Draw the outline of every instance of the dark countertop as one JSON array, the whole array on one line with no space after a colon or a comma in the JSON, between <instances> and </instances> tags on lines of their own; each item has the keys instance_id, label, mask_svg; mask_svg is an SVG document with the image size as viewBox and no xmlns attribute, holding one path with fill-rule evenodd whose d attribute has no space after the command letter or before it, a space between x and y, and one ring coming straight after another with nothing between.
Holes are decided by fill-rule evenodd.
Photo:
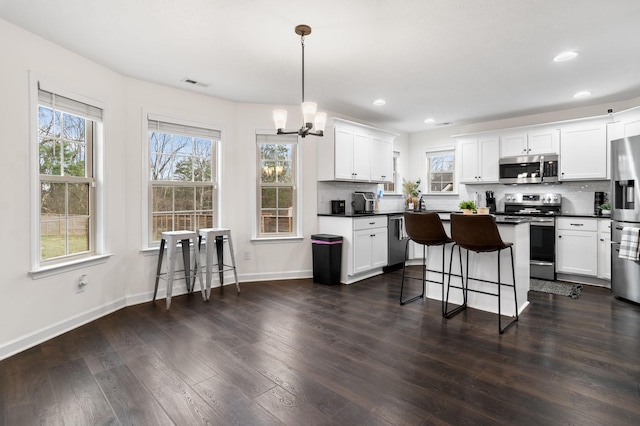
<instances>
[{"instance_id":1,"label":"dark countertop","mask_svg":"<svg viewBox=\"0 0 640 426\"><path fill-rule=\"evenodd\" d=\"M597 215L592 213L590 214L566 213L561 213L554 216L552 217L571 217L588 218L605 219L609 219L611 218L610 214L604 215ZM514 214L513 213L497 212L495 213L496 217L503 216L513 216Z\"/></svg>"},{"instance_id":2,"label":"dark countertop","mask_svg":"<svg viewBox=\"0 0 640 426\"><path fill-rule=\"evenodd\" d=\"M338 214L322 213L318 213L317 216L346 217L350 218L359 217L384 216L397 215L401 215L405 212L404 211L390 211L367 213L354 213ZM454 211L447 211L427 210L422 211L425 212L431 212L447 214L452 213L457 213Z\"/></svg>"}]
</instances>

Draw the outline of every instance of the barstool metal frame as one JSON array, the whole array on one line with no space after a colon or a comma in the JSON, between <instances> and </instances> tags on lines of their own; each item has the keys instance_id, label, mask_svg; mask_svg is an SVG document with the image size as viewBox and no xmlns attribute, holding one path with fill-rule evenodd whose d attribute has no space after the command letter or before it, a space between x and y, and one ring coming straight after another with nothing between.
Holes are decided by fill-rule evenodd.
<instances>
[{"instance_id":1,"label":"barstool metal frame","mask_svg":"<svg viewBox=\"0 0 640 426\"><path fill-rule=\"evenodd\" d=\"M498 326L499 334L503 334L519 320L516 285L515 268L512 243L503 243L499 246L491 246L484 248L477 248L465 247L465 244L455 240L457 239L454 230L454 219L452 219L451 227L452 237L455 244L451 251L449 269L449 278L448 280L445 304L443 314L445 318L449 319L467 308L468 292L470 291L494 296L498 298ZM469 259L470 251L480 254L481 253L497 252L497 281L493 281L469 277ZM503 286L513 288L514 298L515 318L508 323L504 328L502 327L501 294L501 290ZM502 250L509 248L510 252L512 275L512 284L502 282L501 277L501 266L500 255ZM460 270L461 286L451 285L451 276L453 257L453 253L457 245L460 265ZM450 287L461 289L463 293L463 303L459 306L449 311L448 308ZM469 280L494 284L497 284L497 293L489 292L477 289L469 288ZM466 273L463 269L461 251L463 247L466 251ZM490 216L486 216L492 218L495 226L495 220Z\"/></svg>"},{"instance_id":2,"label":"barstool metal frame","mask_svg":"<svg viewBox=\"0 0 640 426\"><path fill-rule=\"evenodd\" d=\"M206 266L205 270L206 282L206 290L207 300L209 300L211 290L213 267L217 265L217 271L219 275L220 289L220 293L223 294L224 272L232 270L233 271L237 292L240 295L240 289L236 266L235 257L230 229L226 228L204 228L199 230L198 246L200 248L203 236L207 240L206 255ZM223 251L223 244L225 236L229 245L231 260L231 265L224 264ZM213 264L213 252L214 246L216 251L217 264Z\"/></svg>"},{"instance_id":3,"label":"barstool metal frame","mask_svg":"<svg viewBox=\"0 0 640 426\"><path fill-rule=\"evenodd\" d=\"M426 283L429 282L442 285L441 302L444 302L444 282L446 273L444 268L445 264L445 254L446 244L453 242L446 234L442 225L441 219L437 213L415 212L404 212L405 228L408 215L422 215L427 221L432 220L432 226L440 225L438 228L433 230L433 235L434 239L426 240L422 240L416 237L412 238L406 227L409 237L405 246L405 256L403 266L403 271L400 295L400 306L425 297L426 293ZM406 270L410 240L421 245L423 250L422 257L422 277L418 277L407 275ZM427 269L427 247L433 247L442 245L442 263L440 271L431 270ZM403 295L405 279L422 280L422 293L403 301ZM440 273L442 273L442 281L426 280L426 271ZM444 304L441 312L444 314Z\"/></svg>"}]
</instances>

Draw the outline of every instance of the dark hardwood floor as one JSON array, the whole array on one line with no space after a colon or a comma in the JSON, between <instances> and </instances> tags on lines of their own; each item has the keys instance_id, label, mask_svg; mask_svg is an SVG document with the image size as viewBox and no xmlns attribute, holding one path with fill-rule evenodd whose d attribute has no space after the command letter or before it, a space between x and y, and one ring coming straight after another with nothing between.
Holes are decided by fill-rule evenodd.
<instances>
[{"instance_id":1,"label":"dark hardwood floor","mask_svg":"<svg viewBox=\"0 0 640 426\"><path fill-rule=\"evenodd\" d=\"M529 292L530 305L513 328L503 335L498 335L495 315L471 309L449 320L442 319L440 303L429 299L400 307L398 303L400 271L396 271L348 286L327 286L299 280L242 284L241 297L229 286L221 298L216 288L207 304L196 294L174 298L170 311L166 312L164 300L128 307L0 362L0 425L64 424L69 425L119 424L164 425L210 424L231 425L414 425L429 424L640 425L640 307L614 298L607 289L585 286L579 299Z\"/></svg>"}]
</instances>

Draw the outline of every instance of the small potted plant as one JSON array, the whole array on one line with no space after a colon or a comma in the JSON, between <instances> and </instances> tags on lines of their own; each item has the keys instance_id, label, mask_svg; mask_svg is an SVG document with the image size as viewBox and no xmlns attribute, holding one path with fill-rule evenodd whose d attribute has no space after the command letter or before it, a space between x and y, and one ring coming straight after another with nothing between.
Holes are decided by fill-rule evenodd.
<instances>
[{"instance_id":1,"label":"small potted plant","mask_svg":"<svg viewBox=\"0 0 640 426\"><path fill-rule=\"evenodd\" d=\"M418 199L420 195L420 191L419 187L421 182L419 178L417 181L408 181L403 178L403 193L407 195L406 203L408 208L411 209L418 205Z\"/></svg>"},{"instance_id":2,"label":"small potted plant","mask_svg":"<svg viewBox=\"0 0 640 426\"><path fill-rule=\"evenodd\" d=\"M473 212L477 210L477 208L475 202L470 200L463 200L459 203L459 207L463 212L465 214L473 214Z\"/></svg>"},{"instance_id":3,"label":"small potted plant","mask_svg":"<svg viewBox=\"0 0 640 426\"><path fill-rule=\"evenodd\" d=\"M607 215L607 214L611 214L611 206L610 202L606 202L602 204L599 207L601 211L601 213Z\"/></svg>"}]
</instances>

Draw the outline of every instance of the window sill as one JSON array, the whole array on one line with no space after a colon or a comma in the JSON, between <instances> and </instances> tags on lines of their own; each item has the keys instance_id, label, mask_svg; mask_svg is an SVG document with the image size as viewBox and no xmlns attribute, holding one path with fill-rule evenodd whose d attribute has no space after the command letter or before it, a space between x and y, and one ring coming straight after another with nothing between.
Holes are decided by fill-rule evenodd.
<instances>
[{"instance_id":1,"label":"window sill","mask_svg":"<svg viewBox=\"0 0 640 426\"><path fill-rule=\"evenodd\" d=\"M253 243L268 242L294 242L303 241L305 237L299 236L272 236L274 237L268 236L270 237L252 237L250 241Z\"/></svg>"},{"instance_id":2,"label":"window sill","mask_svg":"<svg viewBox=\"0 0 640 426\"><path fill-rule=\"evenodd\" d=\"M41 267L37 269L29 271L29 273L34 280L44 278L89 266L106 263L113 254L105 254L103 255L98 255L86 258L58 264Z\"/></svg>"}]
</instances>

